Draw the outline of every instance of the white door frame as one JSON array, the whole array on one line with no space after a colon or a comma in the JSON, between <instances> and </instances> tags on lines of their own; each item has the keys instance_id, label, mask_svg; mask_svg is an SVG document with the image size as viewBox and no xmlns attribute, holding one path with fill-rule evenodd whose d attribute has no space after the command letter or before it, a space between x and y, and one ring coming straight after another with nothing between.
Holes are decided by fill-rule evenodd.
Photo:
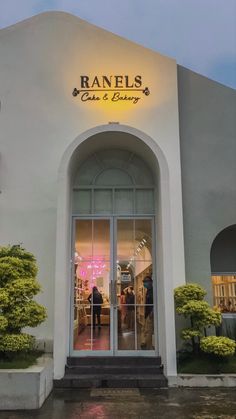
<instances>
[{"instance_id":1,"label":"white door frame","mask_svg":"<svg viewBox=\"0 0 236 419\"><path fill-rule=\"evenodd\" d=\"M154 216L150 215L140 215L120 216L116 215L118 216L114 216L113 229L114 244L113 242L114 249L114 260L117 260L117 248L115 245L117 242L117 220L124 219L134 220L139 219L150 219L152 222L152 253L153 277L153 296L154 318L154 326L155 346L155 350L118 350L118 320L117 315L118 311L117 308L114 312L114 326L115 330L114 335L115 342L114 343L114 356L141 356L139 357L158 356L158 348L157 344L158 338L157 315L157 291L156 293L157 285L157 280L156 259L156 255L155 248L156 250L155 241L156 236L154 233ZM135 320L135 336L137 336L136 325L136 317ZM114 279L116 274L114 265L113 277Z\"/></svg>"},{"instance_id":2,"label":"white door frame","mask_svg":"<svg viewBox=\"0 0 236 419\"><path fill-rule=\"evenodd\" d=\"M107 215L73 215L72 219L71 262L71 295L70 299L71 303L70 318L70 356L86 357L119 356L144 356L158 356L158 348L157 344L158 340L157 315L157 303L156 299L157 279L155 253L154 216L148 215L131 215L123 216L115 215L111 216ZM154 324L155 350L118 350L118 322L117 309L118 305L113 303L116 292L114 285L116 274L117 246L117 220L126 219L130 220L143 219L150 219L152 223L152 255L153 277L153 296ZM110 276L109 280L110 292L110 312L110 350L74 350L73 346L74 332L74 262L75 224L77 220L109 220L110 224ZM135 338L137 333L135 326Z\"/></svg>"}]
</instances>

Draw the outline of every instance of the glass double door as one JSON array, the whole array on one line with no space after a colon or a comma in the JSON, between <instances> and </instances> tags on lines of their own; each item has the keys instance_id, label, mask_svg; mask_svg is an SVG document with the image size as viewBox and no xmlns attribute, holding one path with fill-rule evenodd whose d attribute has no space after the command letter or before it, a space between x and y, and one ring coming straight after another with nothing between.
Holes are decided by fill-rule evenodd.
<instances>
[{"instance_id":1,"label":"glass double door","mask_svg":"<svg viewBox=\"0 0 236 419\"><path fill-rule=\"evenodd\" d=\"M109 355L154 354L156 349L155 332L156 328L155 317L156 308L155 303L155 282L153 274L153 218L131 218L105 217L103 218L74 218L73 259L73 281L71 338L71 354L82 355Z\"/></svg>"}]
</instances>

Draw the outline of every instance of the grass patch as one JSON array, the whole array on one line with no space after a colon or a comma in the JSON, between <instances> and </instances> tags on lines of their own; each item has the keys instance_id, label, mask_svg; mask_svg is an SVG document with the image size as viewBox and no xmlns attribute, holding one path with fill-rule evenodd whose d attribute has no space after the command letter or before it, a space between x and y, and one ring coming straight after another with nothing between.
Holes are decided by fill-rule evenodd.
<instances>
[{"instance_id":1,"label":"grass patch","mask_svg":"<svg viewBox=\"0 0 236 419\"><path fill-rule=\"evenodd\" d=\"M198 356L188 355L178 360L178 373L206 374L234 373L236 373L236 356L230 357L228 359L222 360L216 359L207 355L201 354Z\"/></svg>"},{"instance_id":2,"label":"grass patch","mask_svg":"<svg viewBox=\"0 0 236 419\"><path fill-rule=\"evenodd\" d=\"M32 365L36 363L37 358L39 358L43 353L42 351L38 351L34 350L35 351L30 351L26 353L20 353L13 356L11 358L7 358L7 357L0 354L0 369L25 369Z\"/></svg>"}]
</instances>

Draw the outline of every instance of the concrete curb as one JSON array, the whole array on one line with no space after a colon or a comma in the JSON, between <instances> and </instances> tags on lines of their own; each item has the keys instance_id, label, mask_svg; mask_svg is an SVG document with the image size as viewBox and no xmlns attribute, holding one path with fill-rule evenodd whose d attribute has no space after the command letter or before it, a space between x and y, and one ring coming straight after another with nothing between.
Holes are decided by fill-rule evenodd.
<instances>
[{"instance_id":1,"label":"concrete curb","mask_svg":"<svg viewBox=\"0 0 236 419\"><path fill-rule=\"evenodd\" d=\"M236 387L236 373L232 374L210 374L206 375L202 374L180 374L176 376L168 376L168 383L169 387Z\"/></svg>"},{"instance_id":2,"label":"concrete curb","mask_svg":"<svg viewBox=\"0 0 236 419\"><path fill-rule=\"evenodd\" d=\"M53 386L53 359L44 355L38 359L37 364L34 365L25 369L0 369L0 410L39 409L52 390Z\"/></svg>"}]
</instances>

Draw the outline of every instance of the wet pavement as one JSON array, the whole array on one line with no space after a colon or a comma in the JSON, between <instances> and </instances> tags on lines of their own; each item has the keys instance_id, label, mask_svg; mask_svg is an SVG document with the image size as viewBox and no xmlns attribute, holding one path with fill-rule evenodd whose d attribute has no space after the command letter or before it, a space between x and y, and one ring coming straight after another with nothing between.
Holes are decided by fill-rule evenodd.
<instances>
[{"instance_id":1,"label":"wet pavement","mask_svg":"<svg viewBox=\"0 0 236 419\"><path fill-rule=\"evenodd\" d=\"M0 412L0 419L75 419L79 418L84 419L124 419L128 418L145 419L159 418L166 419L236 419L236 389L182 389L177 389L104 389L82 390L58 390L53 392L44 404L42 408L36 411Z\"/></svg>"}]
</instances>

